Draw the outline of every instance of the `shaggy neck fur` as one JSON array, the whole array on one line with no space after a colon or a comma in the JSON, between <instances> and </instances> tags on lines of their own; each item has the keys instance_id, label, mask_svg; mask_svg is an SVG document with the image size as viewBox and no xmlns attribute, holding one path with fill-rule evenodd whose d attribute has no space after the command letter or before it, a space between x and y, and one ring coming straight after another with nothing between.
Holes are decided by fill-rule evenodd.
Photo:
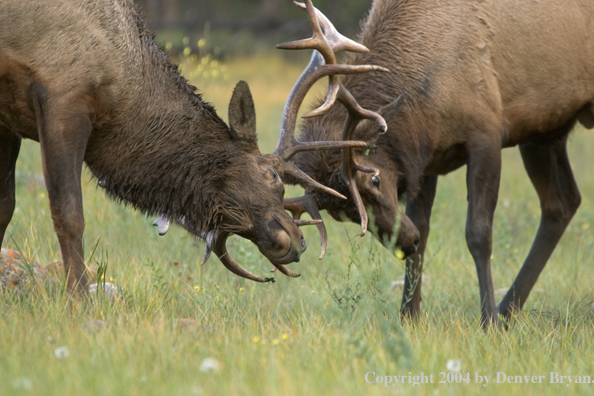
<instances>
[{"instance_id":1,"label":"shaggy neck fur","mask_svg":"<svg viewBox=\"0 0 594 396\"><path fill-rule=\"evenodd\" d=\"M122 6L118 15L99 15L99 19L108 18L114 23L113 18L119 23L121 37L113 37L114 51L122 51L125 62L112 65L128 75L122 86L112 87L119 101L102 115L89 140L85 160L92 173L104 184L108 193L150 215L162 213L173 219L184 217L186 226L197 234L217 227L225 217L226 229L231 232L244 230L251 222L239 208L246 207L245 202L239 202L241 195L234 196L227 193L229 175L249 169L259 153L255 146L231 138L229 128L217 115L211 105L205 103L153 41L142 20L134 11L131 1L114 1Z\"/></svg>"}]
</instances>

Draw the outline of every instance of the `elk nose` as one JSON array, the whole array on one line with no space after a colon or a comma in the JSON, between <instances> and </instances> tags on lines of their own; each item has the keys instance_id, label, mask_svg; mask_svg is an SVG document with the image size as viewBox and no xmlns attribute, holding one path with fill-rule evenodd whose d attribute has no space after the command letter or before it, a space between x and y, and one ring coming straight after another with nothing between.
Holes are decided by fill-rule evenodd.
<instances>
[{"instance_id":1,"label":"elk nose","mask_svg":"<svg viewBox=\"0 0 594 396\"><path fill-rule=\"evenodd\" d=\"M415 239L411 245L404 247L403 245L402 250L403 254L404 252L404 257L407 258L413 255L417 252L420 242L420 238L416 239Z\"/></svg>"},{"instance_id":2,"label":"elk nose","mask_svg":"<svg viewBox=\"0 0 594 396\"><path fill-rule=\"evenodd\" d=\"M302 235L301 236L300 234L299 239L294 239L293 241L292 248L286 258L286 259L291 260L287 262L299 262L300 260L301 254L305 251L307 247L307 243Z\"/></svg>"},{"instance_id":3,"label":"elk nose","mask_svg":"<svg viewBox=\"0 0 594 396\"><path fill-rule=\"evenodd\" d=\"M415 253L416 253L416 247L412 246L409 247L403 248L402 247L402 251L404 254L404 258L407 258L411 256Z\"/></svg>"},{"instance_id":4,"label":"elk nose","mask_svg":"<svg viewBox=\"0 0 594 396\"><path fill-rule=\"evenodd\" d=\"M301 235L300 244L302 251L305 251L307 248L307 244L303 236L302 237Z\"/></svg>"}]
</instances>

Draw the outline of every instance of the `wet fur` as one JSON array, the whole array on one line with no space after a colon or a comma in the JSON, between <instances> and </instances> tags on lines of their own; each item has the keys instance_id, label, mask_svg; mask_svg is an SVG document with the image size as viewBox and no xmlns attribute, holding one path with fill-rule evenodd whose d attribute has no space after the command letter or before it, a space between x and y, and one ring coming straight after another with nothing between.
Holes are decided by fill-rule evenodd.
<instances>
[{"instance_id":1,"label":"wet fur","mask_svg":"<svg viewBox=\"0 0 594 396\"><path fill-rule=\"evenodd\" d=\"M226 124L220 119L211 105L205 102L154 42L142 19L135 10L131 1L83 1L79 2L40 2L28 6L45 8L40 14L26 9L28 15L41 17L0 33L0 41L10 45L1 47L0 57L5 65L0 76L3 86L30 86L33 82L44 85L49 92L78 91L92 109L94 128L88 142L85 161L95 177L105 182L108 193L148 214L164 213L173 218L185 215L192 229L203 230L214 227L224 217L233 218L235 225L226 224L230 231L245 230L252 223L239 208L244 207L241 197L233 197L238 202L221 202L221 192L232 186L227 185L228 174L253 164L237 164L240 160L248 161L247 156L237 156L237 151L253 154L258 153L256 145L234 141ZM38 138L26 91L18 87L17 91L0 89L0 124L22 137ZM96 33L60 41L60 28L65 25ZM30 84L18 84L9 68L16 68ZM30 60L19 60L18 49L29 47ZM32 36L28 24L37 24L38 36ZM9 4L0 7L2 13L8 16L11 10ZM92 59L87 59L89 47L97 49ZM48 59L47 46L53 47L53 59ZM10 94L17 96L16 110ZM64 62L65 53L70 54L68 62Z\"/></svg>"},{"instance_id":2,"label":"wet fur","mask_svg":"<svg viewBox=\"0 0 594 396\"><path fill-rule=\"evenodd\" d=\"M228 127L210 104L206 103L155 43L131 0L81 0L23 1L4 0L0 4L0 67L0 155L8 159L0 170L0 242L11 218L14 207L14 162L22 137L41 142L44 168L54 223L60 240L66 271L70 271L70 260L74 260L77 273L69 277L70 291L84 281L80 240L84 226L80 193L80 169L83 161L111 196L150 215L161 214L171 219L184 218L184 227L198 237L212 231L223 233L237 233L272 249L276 248L274 232L268 228L266 215L273 209L289 219L282 207L282 184L272 185L266 178L270 170L269 161L259 153L255 131L255 116L234 112L238 130ZM238 105L253 105L247 86L239 84ZM289 225L291 231L299 241L302 236L295 225Z\"/></svg>"}]
</instances>

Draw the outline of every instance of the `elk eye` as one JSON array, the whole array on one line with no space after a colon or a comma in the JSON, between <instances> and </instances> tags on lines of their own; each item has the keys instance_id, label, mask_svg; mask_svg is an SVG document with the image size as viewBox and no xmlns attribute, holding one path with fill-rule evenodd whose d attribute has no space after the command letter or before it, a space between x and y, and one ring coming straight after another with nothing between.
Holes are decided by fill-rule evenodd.
<instances>
[{"instance_id":1,"label":"elk eye","mask_svg":"<svg viewBox=\"0 0 594 396\"><path fill-rule=\"evenodd\" d=\"M272 174L273 182L275 183L277 183L281 180L280 179L277 173L274 169L270 169L270 170Z\"/></svg>"},{"instance_id":2,"label":"elk eye","mask_svg":"<svg viewBox=\"0 0 594 396\"><path fill-rule=\"evenodd\" d=\"M374 187L376 187L378 190L380 186L380 181L378 176L372 176L371 181Z\"/></svg>"}]
</instances>

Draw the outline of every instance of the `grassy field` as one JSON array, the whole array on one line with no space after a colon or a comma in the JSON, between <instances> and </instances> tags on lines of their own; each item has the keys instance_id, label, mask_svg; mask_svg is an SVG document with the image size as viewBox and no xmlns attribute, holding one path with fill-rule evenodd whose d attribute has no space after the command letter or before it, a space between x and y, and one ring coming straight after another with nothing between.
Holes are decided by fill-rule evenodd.
<instances>
[{"instance_id":1,"label":"grassy field","mask_svg":"<svg viewBox=\"0 0 594 396\"><path fill-rule=\"evenodd\" d=\"M291 266L303 275L293 280L278 274L276 284L257 284L235 277L214 258L201 268L202 245L176 226L164 237L159 237L150 219L109 200L86 171L82 181L86 224L85 252L92 265L108 266L106 276L121 288L124 299L112 305L102 298L88 304L68 304L61 287L47 287L21 297L7 293L0 297L0 395L282 395L505 394L594 394L594 384L550 384L551 374L594 377L594 313L591 306L594 295L593 256L594 208L590 197L594 196L594 135L578 129L570 140L570 154L583 197L582 205L537 284L525 308L507 332L484 333L478 326L479 300L475 268L464 239L466 196L464 169L440 179L432 220L432 228L427 255L421 321L415 327L400 326L398 312L401 290L391 284L404 273L404 264L390 255L369 235L360 239L357 225L336 223L326 218L330 236L327 257L318 262L319 246L315 228L304 230L309 247L300 263ZM236 80L244 79L250 82L257 109L261 151L270 152L275 148L283 103L306 58L288 62L274 55L266 58L234 59L223 65L195 58L182 68L226 120L227 104ZM539 222L539 203L515 149L505 150L501 190L494 228L493 276L496 290L509 287L529 248ZM17 208L4 246L21 251L42 265L61 259L49 214L47 194L41 181L39 145L25 141L17 167ZM232 255L253 273L264 274L272 267L248 241L231 238ZM511 376L543 376L541 384L496 383L498 372ZM382 376L411 376L402 384L378 384ZM422 373L435 383L413 384ZM489 385L479 384L477 376L489 376ZM288 196L296 196L300 190L290 187ZM96 319L104 322L103 328L92 325Z\"/></svg>"}]
</instances>

